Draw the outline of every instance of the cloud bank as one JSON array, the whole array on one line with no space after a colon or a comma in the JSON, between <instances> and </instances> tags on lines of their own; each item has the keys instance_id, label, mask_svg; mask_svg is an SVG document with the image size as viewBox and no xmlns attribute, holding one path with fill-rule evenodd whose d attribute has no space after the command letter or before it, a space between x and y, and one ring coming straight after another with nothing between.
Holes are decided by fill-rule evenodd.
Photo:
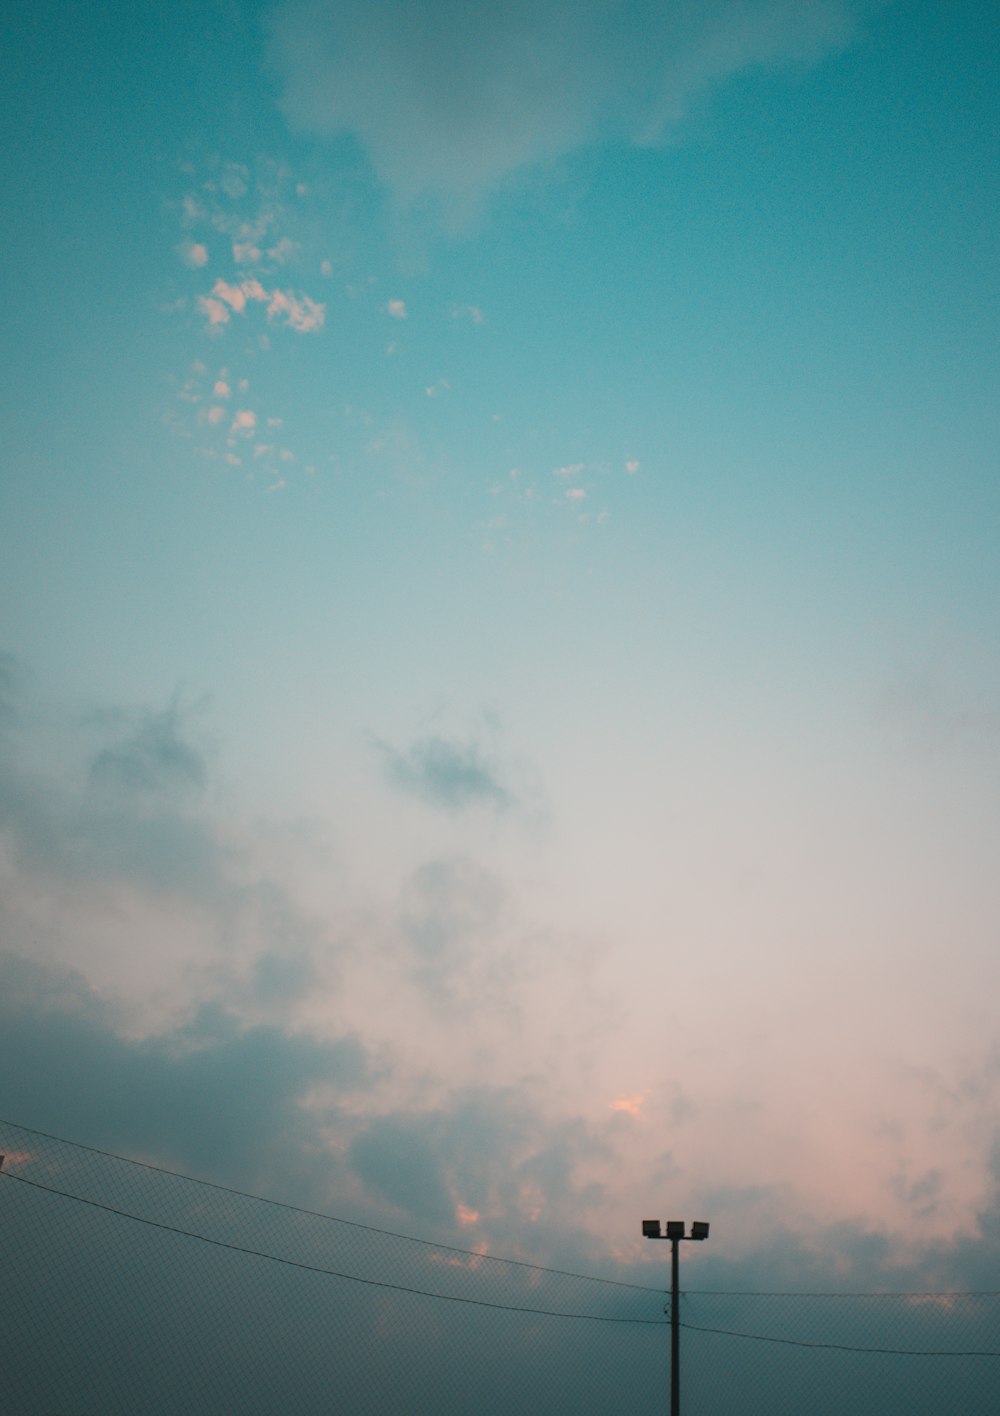
<instances>
[{"instance_id":1,"label":"cloud bank","mask_svg":"<svg viewBox=\"0 0 1000 1416\"><path fill-rule=\"evenodd\" d=\"M357 0L284 0L270 21L270 61L281 85L281 107L293 128L325 137L352 134L364 147L378 176L403 203L427 195L474 202L518 170L562 156L584 144L609 137L639 143L662 142L696 95L746 68L813 62L848 41L854 29L856 7L847 0L681 0L630 0L612 7L603 0L499 0L493 5L471 7L456 0L389 0L376 6Z\"/></svg>"}]
</instances>

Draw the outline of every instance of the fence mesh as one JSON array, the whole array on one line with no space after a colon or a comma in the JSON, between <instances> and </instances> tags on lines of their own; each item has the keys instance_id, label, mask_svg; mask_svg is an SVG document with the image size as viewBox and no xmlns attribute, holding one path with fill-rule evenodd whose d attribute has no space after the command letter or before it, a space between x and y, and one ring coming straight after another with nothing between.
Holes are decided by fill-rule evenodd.
<instances>
[{"instance_id":1,"label":"fence mesh","mask_svg":"<svg viewBox=\"0 0 1000 1416\"><path fill-rule=\"evenodd\" d=\"M0 1122L0 1376L0 1415L14 1416L310 1416L314 1413L484 1413L659 1413L668 1410L669 1322L662 1290L552 1270L426 1243L248 1196ZM688 1416L766 1412L770 1416L822 1416L836 1411L993 1416L1000 1407L1000 1294L800 1295L697 1293L682 1296L683 1409Z\"/></svg>"}]
</instances>

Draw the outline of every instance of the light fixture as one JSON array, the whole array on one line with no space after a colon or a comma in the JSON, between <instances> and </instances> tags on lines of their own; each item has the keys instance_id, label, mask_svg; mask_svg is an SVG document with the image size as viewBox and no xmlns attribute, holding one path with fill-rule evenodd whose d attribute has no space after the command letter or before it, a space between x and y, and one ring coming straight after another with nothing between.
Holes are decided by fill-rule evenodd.
<instances>
[{"instance_id":1,"label":"light fixture","mask_svg":"<svg viewBox=\"0 0 1000 1416\"><path fill-rule=\"evenodd\" d=\"M710 1224L705 1221L692 1222L690 1234L685 1233L686 1226L684 1221L667 1220L664 1233L659 1220L642 1220L642 1235L651 1239L665 1239L671 1241L671 1294L670 1315L671 1337L671 1369L670 1416L680 1416L680 1383L679 1360L680 1325L679 1258L679 1245L682 1240L702 1241L708 1239Z\"/></svg>"}]
</instances>

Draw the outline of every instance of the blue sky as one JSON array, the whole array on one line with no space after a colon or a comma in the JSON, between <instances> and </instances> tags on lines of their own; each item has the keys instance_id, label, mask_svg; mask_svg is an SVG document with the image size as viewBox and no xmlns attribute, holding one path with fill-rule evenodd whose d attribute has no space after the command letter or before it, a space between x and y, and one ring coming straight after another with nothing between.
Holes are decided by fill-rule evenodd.
<instances>
[{"instance_id":1,"label":"blue sky","mask_svg":"<svg viewBox=\"0 0 1000 1416\"><path fill-rule=\"evenodd\" d=\"M971 1240L997 1204L998 489L996 451L996 16L978 4L520 5L284 4L88 8L39 5L6 21L3 176L11 218L5 261L3 542L5 958L17 1010L53 1048L4 1087L3 1114L250 1186L496 1252L641 1266L637 1218L670 1204L707 1214L733 1263L787 1234L835 1266L834 1234L878 1235L886 1285L903 1270L963 1286ZM186 1072L170 1105L169 1059L194 1045L227 1076L238 1038L274 1048L275 1147L209 1134ZM162 1059L163 1079L99 1105L84 1080L128 1067L130 1047ZM397 1184L394 1160L407 1137L427 1160L428 1190ZM502 1114L507 1142L480 1165L463 1140ZM331 1160L325 1183L302 1158L318 1146ZM159 1144L144 1119L168 1108ZM84 1017L90 1042L59 1024Z\"/></svg>"}]
</instances>

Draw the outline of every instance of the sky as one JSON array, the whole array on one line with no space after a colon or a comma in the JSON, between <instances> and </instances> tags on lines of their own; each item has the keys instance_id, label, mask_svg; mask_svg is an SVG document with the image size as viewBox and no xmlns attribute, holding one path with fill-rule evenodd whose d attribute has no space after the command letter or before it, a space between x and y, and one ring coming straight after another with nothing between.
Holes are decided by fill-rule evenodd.
<instances>
[{"instance_id":1,"label":"sky","mask_svg":"<svg viewBox=\"0 0 1000 1416\"><path fill-rule=\"evenodd\" d=\"M1000 483L997 476L996 11L973 1L713 0L713 4L302 0L67 6L40 1L3 20L4 360L0 525L2 988L0 1115L24 1125L421 1238L611 1276L660 1274L664 1256L638 1232L648 1215L709 1219L713 1238L685 1257L703 1285L988 1288L1000 1241L1000 871Z\"/></svg>"}]
</instances>

